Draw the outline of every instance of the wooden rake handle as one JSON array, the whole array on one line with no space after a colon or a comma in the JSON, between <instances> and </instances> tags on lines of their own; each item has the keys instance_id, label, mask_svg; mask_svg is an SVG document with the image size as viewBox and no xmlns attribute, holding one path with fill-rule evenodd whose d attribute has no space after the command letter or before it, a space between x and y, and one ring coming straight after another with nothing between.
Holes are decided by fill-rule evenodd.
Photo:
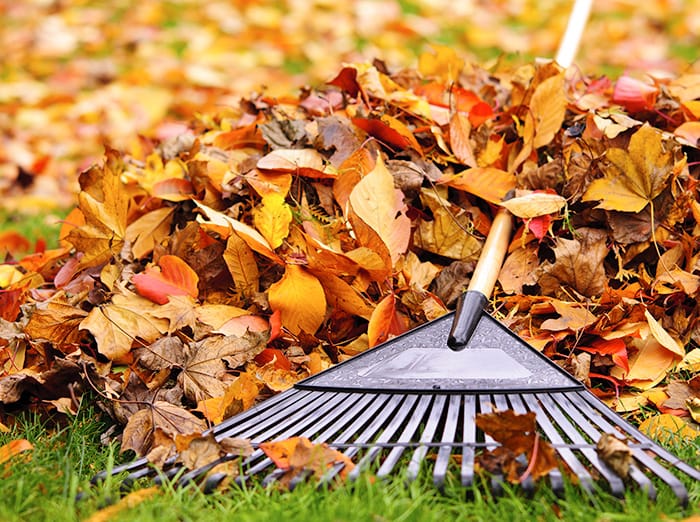
<instances>
[{"instance_id":1,"label":"wooden rake handle","mask_svg":"<svg viewBox=\"0 0 700 522\"><path fill-rule=\"evenodd\" d=\"M506 254L512 230L512 217L506 209L501 208L494 219L480 257L467 290L459 299L448 340L449 347L454 350L461 350L466 347L480 319L481 315L494 287ZM569 68L574 59L591 10L592 0L575 0L568 22L566 30L562 38L555 60L564 68Z\"/></svg>"}]
</instances>

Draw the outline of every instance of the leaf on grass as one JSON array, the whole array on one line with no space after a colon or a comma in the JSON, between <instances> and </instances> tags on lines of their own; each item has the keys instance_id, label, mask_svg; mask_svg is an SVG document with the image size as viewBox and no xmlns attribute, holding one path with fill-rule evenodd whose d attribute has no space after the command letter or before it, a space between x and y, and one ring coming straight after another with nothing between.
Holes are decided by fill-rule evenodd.
<instances>
[{"instance_id":1,"label":"leaf on grass","mask_svg":"<svg viewBox=\"0 0 700 522\"><path fill-rule=\"evenodd\" d=\"M158 261L157 267L148 266L143 273L132 275L132 281L138 293L143 296L158 304L167 304L170 296L189 296L196 300L198 296L198 288L199 278L196 272L182 259L173 255L163 255Z\"/></svg>"},{"instance_id":2,"label":"leaf on grass","mask_svg":"<svg viewBox=\"0 0 700 522\"><path fill-rule=\"evenodd\" d=\"M632 463L632 451L625 442L619 439L613 435L608 433L603 433L597 443L596 448L598 454L602 461L606 463L616 474L622 478L628 477L630 467Z\"/></svg>"},{"instance_id":3,"label":"leaf on grass","mask_svg":"<svg viewBox=\"0 0 700 522\"><path fill-rule=\"evenodd\" d=\"M151 487L138 489L129 493L120 499L114 504L106 507L92 514L89 518L85 519L85 522L110 522L116 519L123 511L133 509L139 504L146 500L162 493L162 489L156 485Z\"/></svg>"},{"instance_id":4,"label":"leaf on grass","mask_svg":"<svg viewBox=\"0 0 700 522\"><path fill-rule=\"evenodd\" d=\"M700 429L689 424L682 418L671 414L666 413L649 417L642 422L639 426L639 430L656 440L667 445L682 444L691 439L691 441L700 436Z\"/></svg>"},{"instance_id":5,"label":"leaf on grass","mask_svg":"<svg viewBox=\"0 0 700 522\"><path fill-rule=\"evenodd\" d=\"M281 314L282 325L296 335L302 331L313 334L324 321L326 313L326 300L323 288L317 278L299 265L288 264L282 279L271 285L268 292L268 297L271 308L275 311L279 310Z\"/></svg>"},{"instance_id":6,"label":"leaf on grass","mask_svg":"<svg viewBox=\"0 0 700 522\"><path fill-rule=\"evenodd\" d=\"M519 414L511 410L506 410L489 413L480 413L476 415L475 420L477 427L503 445L495 451L499 460L500 472L505 473L509 481L515 483L520 482L528 476L538 479L557 467L557 459L551 444L541 439L536 430L536 416L534 412ZM523 470L517 459L520 454L525 454L527 467Z\"/></svg>"},{"instance_id":7,"label":"leaf on grass","mask_svg":"<svg viewBox=\"0 0 700 522\"><path fill-rule=\"evenodd\" d=\"M630 212L639 212L657 197L667 185L668 180L674 169L673 154L668 145L664 143L661 133L646 123L631 136L628 150L617 148L609 148L605 154L606 162L602 165L603 177L593 180L582 197L582 201L599 201L598 208Z\"/></svg>"},{"instance_id":8,"label":"leaf on grass","mask_svg":"<svg viewBox=\"0 0 700 522\"><path fill-rule=\"evenodd\" d=\"M9 442L0 447L0 465L4 465L14 457L24 452L31 451L35 448L27 439L17 439Z\"/></svg>"},{"instance_id":9,"label":"leaf on grass","mask_svg":"<svg viewBox=\"0 0 700 522\"><path fill-rule=\"evenodd\" d=\"M352 460L342 453L331 448L326 443L312 443L307 437L294 437L286 440L260 443L259 447L273 462L278 468L287 472L280 482L286 487L294 476L303 471L311 471L316 478L320 478L334 465L340 464L344 465L338 476L344 479L354 467Z\"/></svg>"}]
</instances>

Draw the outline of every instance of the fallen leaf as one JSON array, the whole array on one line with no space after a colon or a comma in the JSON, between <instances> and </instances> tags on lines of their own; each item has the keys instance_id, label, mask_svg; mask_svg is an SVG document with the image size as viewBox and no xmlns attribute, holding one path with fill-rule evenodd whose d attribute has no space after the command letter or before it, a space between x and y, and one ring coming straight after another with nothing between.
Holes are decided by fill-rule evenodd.
<instances>
[{"instance_id":1,"label":"fallen leaf","mask_svg":"<svg viewBox=\"0 0 700 522\"><path fill-rule=\"evenodd\" d=\"M326 313L326 301L324 291L318 279L299 265L288 264L282 279L271 285L268 292L268 299L273 310L279 310L281 314L282 325L296 335L302 331L314 334L324 320Z\"/></svg>"},{"instance_id":2,"label":"fallen leaf","mask_svg":"<svg viewBox=\"0 0 700 522\"><path fill-rule=\"evenodd\" d=\"M35 448L27 439L16 439L7 443L0 447L0 466L4 465L14 457L24 452L31 451Z\"/></svg>"},{"instance_id":3,"label":"fallen leaf","mask_svg":"<svg viewBox=\"0 0 700 522\"><path fill-rule=\"evenodd\" d=\"M479 167L467 169L455 175L445 175L438 180L439 183L473 194L493 204L501 204L509 191L515 189L516 183L515 175L500 169L489 167Z\"/></svg>"},{"instance_id":4,"label":"fallen leaf","mask_svg":"<svg viewBox=\"0 0 700 522\"><path fill-rule=\"evenodd\" d=\"M108 522L116 519L123 511L133 509L138 505L148 499L158 495L162 494L161 488L157 486L153 486L148 488L141 488L131 492L120 499L114 504L101 509L92 514L89 518L85 519L85 522Z\"/></svg>"},{"instance_id":5,"label":"fallen leaf","mask_svg":"<svg viewBox=\"0 0 700 522\"><path fill-rule=\"evenodd\" d=\"M289 233L289 228L293 220L292 211L282 195L275 193L264 196L261 205L253 211L253 216L254 224L273 249L278 248Z\"/></svg>"},{"instance_id":6,"label":"fallen leaf","mask_svg":"<svg viewBox=\"0 0 700 522\"><path fill-rule=\"evenodd\" d=\"M177 256L165 255L158 260L157 268L153 266L147 267L145 271L132 277L132 281L138 293L143 296L158 304L166 304L169 300L169 296L181 296L188 295L194 299L198 298L198 286L199 278L197 274L187 263Z\"/></svg>"},{"instance_id":7,"label":"fallen leaf","mask_svg":"<svg viewBox=\"0 0 700 522\"><path fill-rule=\"evenodd\" d=\"M633 459L632 451L625 442L608 433L603 433L597 443L596 448L598 454L602 461L620 477L625 478L629 475L629 470Z\"/></svg>"}]
</instances>

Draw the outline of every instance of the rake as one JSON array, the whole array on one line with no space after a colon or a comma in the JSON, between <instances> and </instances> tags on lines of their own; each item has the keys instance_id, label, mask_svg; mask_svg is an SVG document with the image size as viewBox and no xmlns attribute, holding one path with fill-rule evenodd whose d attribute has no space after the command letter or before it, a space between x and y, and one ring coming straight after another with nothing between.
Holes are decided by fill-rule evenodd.
<instances>
[{"instance_id":1,"label":"rake","mask_svg":"<svg viewBox=\"0 0 700 522\"><path fill-rule=\"evenodd\" d=\"M476 426L476 415L507 410L522 414L534 412L539 434L550 443L563 466L547 473L547 483L557 494L563 491L566 472L576 475L579 486L593 494L599 484L616 496L623 497L627 486L639 488L654 500L659 481L668 485L683 506L688 503L688 492L678 473L700 481L700 471L674 456L615 413L579 382L484 311L488 296L493 290L511 235L512 217L502 208L495 217L467 292L462 297L455 312L423 325L299 383L291 389L222 422L209 431L218 440L228 437L250 439L253 445L298 436L333 447L358 463L348 476L351 481L370 467L378 478L397 473L403 465L407 481L417 478L423 468L429 468L434 484L441 489L452 474L466 487L471 487L479 475L478 454L500 445ZM196 470L186 472L171 459L171 466L157 480L179 476L179 484L201 482L205 491L214 490L228 475L211 471L217 464L240 457L231 454ZM590 1L577 0L556 60L565 67L571 63L590 9ZM624 440L633 459L624 479L597 453L597 443L605 433ZM240 464L239 484L261 476L263 485L273 483L283 475L259 447ZM123 485L128 486L137 480L157 474L144 458L111 469L112 476L128 472ZM319 482L328 483L343 471L343 462L332 464ZM495 494L502 490L506 479L496 472L489 481ZM302 471L291 480L290 487L308 478L309 471ZM535 481L526 477L520 484L528 492L535 490ZM104 479L108 473L102 471L94 480Z\"/></svg>"}]
</instances>

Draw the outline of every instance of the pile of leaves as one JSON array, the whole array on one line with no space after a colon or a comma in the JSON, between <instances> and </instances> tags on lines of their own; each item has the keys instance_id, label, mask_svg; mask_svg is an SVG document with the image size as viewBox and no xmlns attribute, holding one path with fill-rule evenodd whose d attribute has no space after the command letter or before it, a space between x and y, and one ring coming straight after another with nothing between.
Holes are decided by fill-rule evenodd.
<instances>
[{"instance_id":1,"label":"pile of leaves","mask_svg":"<svg viewBox=\"0 0 700 522\"><path fill-rule=\"evenodd\" d=\"M491 310L520 336L593 387L595 392L619 409L633 410L645 404L682 421L684 429L696 434L700 400L699 266L698 139L700 135L700 76L688 75L665 81L623 76L614 83L541 61L512 69L486 69L468 64L447 47L422 55L417 69L391 71L381 62L345 65L329 84L285 99L257 95L198 118L187 132L163 141L143 139L141 159L107 147L103 161L80 173L78 204L62 225L59 247L14 259L10 251L0 269L0 399L3 417L26 408L72 412L88 390L123 429L122 448L159 458L186 438L315 373L447 312L466 286L495 212L505 206L516 218L516 231L500 275Z\"/></svg>"}]
</instances>

